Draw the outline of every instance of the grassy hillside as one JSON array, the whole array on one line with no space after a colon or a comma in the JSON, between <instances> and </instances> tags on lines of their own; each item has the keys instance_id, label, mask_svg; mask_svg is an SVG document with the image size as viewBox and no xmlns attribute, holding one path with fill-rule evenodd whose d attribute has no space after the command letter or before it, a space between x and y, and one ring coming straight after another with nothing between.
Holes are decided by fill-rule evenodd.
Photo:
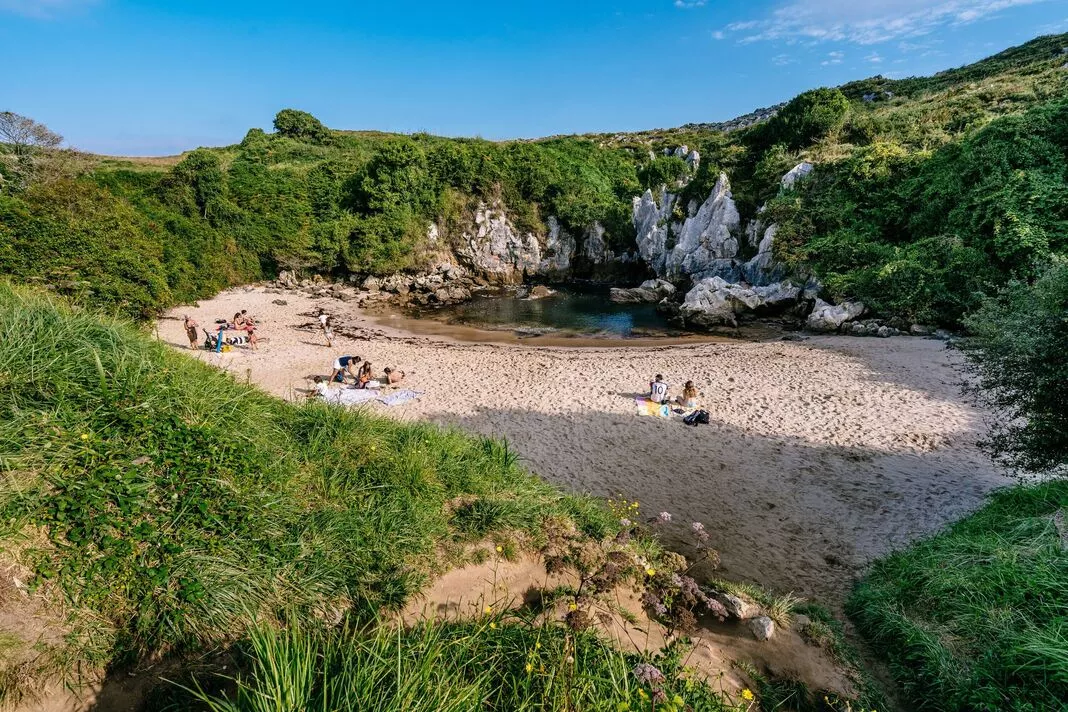
<instances>
[{"instance_id":1,"label":"grassy hillside","mask_svg":"<svg viewBox=\"0 0 1068 712\"><path fill-rule=\"evenodd\" d=\"M14 669L11 647L34 646L34 640L6 642L0 693L13 680L56 667L74 675L82 665L96 670L149 655L208 649L239 638L256 624L286 615L307 619L344 610L358 622L398 607L436 570L462 554L463 544L495 537L510 548L518 536L537 542L547 519L575 523L581 531L600 538L618 525L606 510L592 501L564 496L519 468L506 446L425 425L408 425L320 404L294 405L282 402L156 342L128 324L62 306L37 293L0 285L0 469L4 473L0 495L2 557L29 591L43 595L69 634Z\"/></svg>"},{"instance_id":2,"label":"grassy hillside","mask_svg":"<svg viewBox=\"0 0 1068 712\"><path fill-rule=\"evenodd\" d=\"M913 709L943 712L1025 712L1068 709L1068 533L1063 516L1068 509L1068 483L1062 480L1031 487L1018 487L996 495L985 508L932 539L878 562L854 593L848 609L860 629L887 658Z\"/></svg>"},{"instance_id":3,"label":"grassy hillside","mask_svg":"<svg viewBox=\"0 0 1068 712\"><path fill-rule=\"evenodd\" d=\"M953 324L974 304L973 294L1027 274L1032 262L1063 249L1065 210L1063 109L1068 80L1059 48L1068 46L1068 34L1037 39L981 62L926 78L890 80L879 77L800 95L769 121L726 133L701 125L645 132L506 142L329 130L306 113L284 110L275 134L252 129L240 144L157 161L83 158L72 162L62 176L16 191L11 180L0 193L0 270L89 303L100 304L139 318L225 286L272 275L282 267L333 273L381 273L418 266L433 255L425 234L430 221L439 222L447 243L461 232L478 200L502 200L519 227L541 232L549 215L577 236L596 220L607 228L607 240L617 249L633 246L629 199L645 188L672 181L686 170L681 160L661 154L683 143L702 152L702 164L683 197L704 199L720 171L728 171L741 209L748 218L777 193L778 177L800 159L812 159L820 166L801 194L773 202L771 215L782 224L780 257L823 278L830 297L865 299L882 314Z\"/></svg>"}]
</instances>

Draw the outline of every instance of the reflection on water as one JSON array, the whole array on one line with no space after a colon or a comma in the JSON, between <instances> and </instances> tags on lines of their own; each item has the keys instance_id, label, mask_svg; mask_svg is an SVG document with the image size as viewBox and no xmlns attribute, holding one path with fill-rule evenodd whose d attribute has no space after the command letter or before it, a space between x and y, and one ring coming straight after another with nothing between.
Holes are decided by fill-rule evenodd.
<instances>
[{"instance_id":1,"label":"reflection on water","mask_svg":"<svg viewBox=\"0 0 1068 712\"><path fill-rule=\"evenodd\" d=\"M539 299L520 298L513 292L478 295L465 303L415 311L413 315L423 318L431 318L450 324L497 330L503 329L538 334L556 333L615 338L647 336L680 336L683 332L668 325L663 316L657 313L655 304L617 304L610 301L607 289L576 289L570 288Z\"/></svg>"}]
</instances>

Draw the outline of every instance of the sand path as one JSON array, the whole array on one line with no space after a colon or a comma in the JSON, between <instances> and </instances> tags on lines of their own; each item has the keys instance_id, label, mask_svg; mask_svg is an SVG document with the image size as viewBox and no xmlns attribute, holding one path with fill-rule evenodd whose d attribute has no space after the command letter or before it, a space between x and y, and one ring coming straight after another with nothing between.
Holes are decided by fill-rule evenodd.
<instances>
[{"instance_id":1,"label":"sand path","mask_svg":"<svg viewBox=\"0 0 1068 712\"><path fill-rule=\"evenodd\" d=\"M399 407L371 406L392 417L430 421L508 440L532 471L569 490L641 500L644 515L672 512L675 542L684 548L690 521L703 521L722 557L721 574L812 597L837 608L864 565L873 558L939 528L978 506L988 491L1011 482L978 451L975 442L982 429L982 414L959 396L959 358L940 341L912 338L870 339L830 336L799 342L737 342L613 348L538 348L500 344L470 344L408 334L380 326L344 302L245 288L226 292L195 307L178 308L159 323L159 337L177 346L187 345L179 318L188 312L203 324L245 308L257 316L269 341L255 353L240 349L223 355L196 351L196 357L247 378L281 397L300 398L311 374L328 375L333 358L346 353L371 359L379 369L389 364L409 371L408 385L426 393L421 399ZM645 390L652 374L662 372L673 385L693 378L712 417L712 425L695 427L634 414L633 396ZM310 324L319 305L336 316L344 336L330 350Z\"/></svg>"}]
</instances>

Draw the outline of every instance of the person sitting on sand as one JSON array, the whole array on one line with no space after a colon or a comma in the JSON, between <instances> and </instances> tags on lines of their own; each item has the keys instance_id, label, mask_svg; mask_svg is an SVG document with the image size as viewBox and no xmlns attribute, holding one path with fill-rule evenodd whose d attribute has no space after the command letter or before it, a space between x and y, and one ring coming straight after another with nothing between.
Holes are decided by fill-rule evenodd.
<instances>
[{"instance_id":1,"label":"person sitting on sand","mask_svg":"<svg viewBox=\"0 0 1068 712\"><path fill-rule=\"evenodd\" d=\"M358 376L356 369L358 364L362 361L362 357L358 356L350 356L346 355L340 357L334 361L332 373L328 382L345 382L345 376L350 374L355 380Z\"/></svg>"},{"instance_id":2,"label":"person sitting on sand","mask_svg":"<svg viewBox=\"0 0 1068 712\"><path fill-rule=\"evenodd\" d=\"M371 362L367 360L360 368L356 378L356 388L367 388L369 385L375 378Z\"/></svg>"},{"instance_id":3,"label":"person sitting on sand","mask_svg":"<svg viewBox=\"0 0 1068 712\"><path fill-rule=\"evenodd\" d=\"M698 404L697 398L699 394L692 380L688 380L685 384L682 394L677 400L677 403L682 406L689 409L696 408Z\"/></svg>"},{"instance_id":4,"label":"person sitting on sand","mask_svg":"<svg viewBox=\"0 0 1068 712\"><path fill-rule=\"evenodd\" d=\"M314 382L313 390L307 394L309 398L319 397L322 398L326 398L329 393L329 383L320 376L316 375L313 380Z\"/></svg>"},{"instance_id":5,"label":"person sitting on sand","mask_svg":"<svg viewBox=\"0 0 1068 712\"><path fill-rule=\"evenodd\" d=\"M245 327L245 320L241 313L235 313L231 322L232 328L237 329Z\"/></svg>"},{"instance_id":6,"label":"person sitting on sand","mask_svg":"<svg viewBox=\"0 0 1068 712\"><path fill-rule=\"evenodd\" d=\"M661 374L657 374L652 382L650 382L650 394L649 399L655 403L664 403L668 401L669 384L665 383Z\"/></svg>"},{"instance_id":7,"label":"person sitting on sand","mask_svg":"<svg viewBox=\"0 0 1068 712\"><path fill-rule=\"evenodd\" d=\"M386 367L384 370L387 384L392 385L401 382L406 375L404 371L394 369L390 367Z\"/></svg>"},{"instance_id":8,"label":"person sitting on sand","mask_svg":"<svg viewBox=\"0 0 1068 712\"><path fill-rule=\"evenodd\" d=\"M184 329L190 344L190 349L196 350L198 346L198 330L199 324L189 316L185 314L184 319Z\"/></svg>"}]
</instances>

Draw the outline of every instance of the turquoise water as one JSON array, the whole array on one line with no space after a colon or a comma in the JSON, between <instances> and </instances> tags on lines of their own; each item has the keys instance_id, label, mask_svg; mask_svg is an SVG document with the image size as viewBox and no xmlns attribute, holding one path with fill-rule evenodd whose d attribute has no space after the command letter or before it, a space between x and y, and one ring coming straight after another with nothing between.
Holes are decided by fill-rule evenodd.
<instances>
[{"instance_id":1,"label":"turquoise water","mask_svg":"<svg viewBox=\"0 0 1068 712\"><path fill-rule=\"evenodd\" d=\"M421 318L432 318L449 324L495 330L508 330L531 334L554 334L617 338L649 336L677 336L684 332L668 325L663 316L657 313L655 304L616 304L610 301L607 288L560 289L553 295L537 299L520 298L511 292L478 295L465 303L415 311L414 315Z\"/></svg>"}]
</instances>

